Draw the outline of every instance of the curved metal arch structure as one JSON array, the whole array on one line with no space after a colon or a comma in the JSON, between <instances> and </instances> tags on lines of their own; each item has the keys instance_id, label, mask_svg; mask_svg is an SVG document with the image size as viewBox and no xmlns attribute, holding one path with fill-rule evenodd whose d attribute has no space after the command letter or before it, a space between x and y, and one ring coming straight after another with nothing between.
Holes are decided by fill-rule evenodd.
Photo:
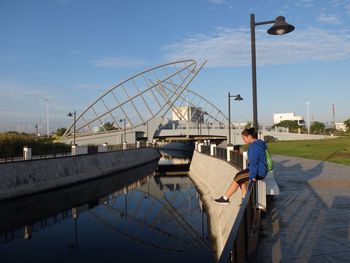
<instances>
[{"instance_id":1,"label":"curved metal arch structure","mask_svg":"<svg viewBox=\"0 0 350 263\"><path fill-rule=\"evenodd\" d=\"M182 126L184 122L216 123L221 126L228 122L228 118L217 107L202 96L195 92L188 89L188 86L200 71L206 62L198 66L196 60L182 60L161 65L141 72L112 87L98 98L83 111L69 127L61 139L67 141L71 140L74 134L86 141L89 136L109 136L113 134L117 134L122 138L123 134L131 133L140 131L145 133L147 129L147 138L152 139L156 128L165 118L171 119L169 110ZM149 133L148 122L152 127Z\"/></svg>"},{"instance_id":2,"label":"curved metal arch structure","mask_svg":"<svg viewBox=\"0 0 350 263\"><path fill-rule=\"evenodd\" d=\"M194 78L199 71L196 61L192 60L183 60L162 65L155 67L137 74L122 82L114 86L102 95L77 117L76 122L76 128L75 132L79 135L94 134L98 132L107 132L104 125L108 122L113 124L113 130L123 129L122 120L127 122L126 129L133 129L144 124L155 117L164 116L174 104L180 95ZM75 123L72 123L63 136L66 137L71 136L74 132L73 127Z\"/></svg>"}]
</instances>

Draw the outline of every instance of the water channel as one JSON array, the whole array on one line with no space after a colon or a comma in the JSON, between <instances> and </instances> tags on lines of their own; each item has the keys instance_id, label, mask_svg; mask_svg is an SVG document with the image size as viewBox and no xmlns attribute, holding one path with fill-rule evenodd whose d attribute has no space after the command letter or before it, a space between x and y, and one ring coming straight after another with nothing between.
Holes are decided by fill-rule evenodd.
<instances>
[{"instance_id":1,"label":"water channel","mask_svg":"<svg viewBox=\"0 0 350 263\"><path fill-rule=\"evenodd\" d=\"M190 154L177 151L164 151L157 170L157 163L152 163L133 169L84 183L26 197L0 203L0 263L11 262L214 262L208 228L208 219L196 189L186 173L191 158Z\"/></svg>"}]
</instances>

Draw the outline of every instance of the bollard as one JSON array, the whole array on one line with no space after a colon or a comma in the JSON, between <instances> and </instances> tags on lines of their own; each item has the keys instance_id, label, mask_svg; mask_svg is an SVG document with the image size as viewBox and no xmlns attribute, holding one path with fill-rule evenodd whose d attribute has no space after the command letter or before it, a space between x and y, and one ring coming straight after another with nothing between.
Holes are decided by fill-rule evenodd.
<instances>
[{"instance_id":1,"label":"bollard","mask_svg":"<svg viewBox=\"0 0 350 263\"><path fill-rule=\"evenodd\" d=\"M126 150L127 148L127 142L123 142L123 148L121 149Z\"/></svg>"},{"instance_id":2,"label":"bollard","mask_svg":"<svg viewBox=\"0 0 350 263\"><path fill-rule=\"evenodd\" d=\"M140 141L137 141L136 144L136 148L140 148Z\"/></svg>"},{"instance_id":3,"label":"bollard","mask_svg":"<svg viewBox=\"0 0 350 263\"><path fill-rule=\"evenodd\" d=\"M234 150L234 146L233 145L231 146L227 146L227 161L230 162L231 155L230 157L231 150L232 152Z\"/></svg>"},{"instance_id":4,"label":"bollard","mask_svg":"<svg viewBox=\"0 0 350 263\"><path fill-rule=\"evenodd\" d=\"M108 143L104 143L102 146L98 146L98 150L99 154L101 152L108 152Z\"/></svg>"},{"instance_id":5,"label":"bollard","mask_svg":"<svg viewBox=\"0 0 350 263\"><path fill-rule=\"evenodd\" d=\"M32 227L31 225L25 225L24 228L24 240L28 240L32 238L32 230L33 232Z\"/></svg>"},{"instance_id":6,"label":"bollard","mask_svg":"<svg viewBox=\"0 0 350 263\"><path fill-rule=\"evenodd\" d=\"M245 150L245 152L243 152L243 169L246 169L247 167L248 158L248 154Z\"/></svg>"},{"instance_id":7,"label":"bollard","mask_svg":"<svg viewBox=\"0 0 350 263\"><path fill-rule=\"evenodd\" d=\"M26 160L31 160L32 158L32 149L27 146L24 146L23 151L23 159Z\"/></svg>"},{"instance_id":8,"label":"bollard","mask_svg":"<svg viewBox=\"0 0 350 263\"><path fill-rule=\"evenodd\" d=\"M71 155L73 156L77 155L77 145L72 145L71 148Z\"/></svg>"},{"instance_id":9,"label":"bollard","mask_svg":"<svg viewBox=\"0 0 350 263\"><path fill-rule=\"evenodd\" d=\"M215 154L215 152L216 144L210 144L210 156L214 156Z\"/></svg>"},{"instance_id":10,"label":"bollard","mask_svg":"<svg viewBox=\"0 0 350 263\"><path fill-rule=\"evenodd\" d=\"M202 146L205 144L201 143L198 143L198 152L202 152Z\"/></svg>"}]
</instances>

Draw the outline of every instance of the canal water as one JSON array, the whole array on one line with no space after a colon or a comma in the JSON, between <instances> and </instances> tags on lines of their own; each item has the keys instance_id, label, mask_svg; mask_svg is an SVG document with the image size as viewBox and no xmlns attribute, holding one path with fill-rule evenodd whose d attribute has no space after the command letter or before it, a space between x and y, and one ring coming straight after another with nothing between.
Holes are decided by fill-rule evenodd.
<instances>
[{"instance_id":1,"label":"canal water","mask_svg":"<svg viewBox=\"0 0 350 263\"><path fill-rule=\"evenodd\" d=\"M190 156L169 157L169 153L163 152L163 157L157 170L157 163L152 163L133 169L84 183L60 189L0 203L0 263L11 262L214 262L208 231L208 220L207 216L195 187L182 168L179 174L173 168L170 175L165 171L173 159L174 165L188 165L190 160Z\"/></svg>"}]
</instances>

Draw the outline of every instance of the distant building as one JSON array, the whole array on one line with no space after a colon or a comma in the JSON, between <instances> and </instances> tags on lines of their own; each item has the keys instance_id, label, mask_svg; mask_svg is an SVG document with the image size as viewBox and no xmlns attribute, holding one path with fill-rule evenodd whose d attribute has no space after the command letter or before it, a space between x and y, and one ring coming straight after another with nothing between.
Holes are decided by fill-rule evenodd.
<instances>
[{"instance_id":1,"label":"distant building","mask_svg":"<svg viewBox=\"0 0 350 263\"><path fill-rule=\"evenodd\" d=\"M301 125L305 125L304 117L302 116L295 115L295 113L277 113L273 114L273 123L274 125L279 123L283 121L298 121L298 124Z\"/></svg>"},{"instance_id":2,"label":"distant building","mask_svg":"<svg viewBox=\"0 0 350 263\"><path fill-rule=\"evenodd\" d=\"M335 123L335 129L339 131L344 131L345 132L346 131L346 127L344 123L345 122L341 122L339 123Z\"/></svg>"},{"instance_id":3,"label":"distant building","mask_svg":"<svg viewBox=\"0 0 350 263\"><path fill-rule=\"evenodd\" d=\"M204 115L207 115L207 113L203 111L202 110L200 107L184 106L180 106L182 107L173 107L172 112L172 120L175 121L180 121L196 123L198 122L203 123L204 121Z\"/></svg>"}]
</instances>

